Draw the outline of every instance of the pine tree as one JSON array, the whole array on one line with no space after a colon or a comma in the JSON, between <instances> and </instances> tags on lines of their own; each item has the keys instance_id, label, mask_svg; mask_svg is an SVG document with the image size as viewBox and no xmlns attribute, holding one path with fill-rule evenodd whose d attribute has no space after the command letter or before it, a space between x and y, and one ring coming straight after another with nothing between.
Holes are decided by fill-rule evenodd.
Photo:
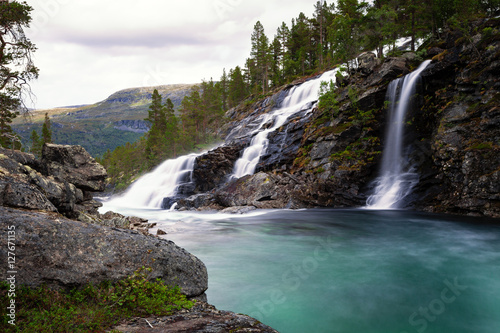
<instances>
[{"instance_id":1,"label":"pine tree","mask_svg":"<svg viewBox=\"0 0 500 333\"><path fill-rule=\"evenodd\" d=\"M164 108L165 109L166 129L165 128L164 138L165 144L169 149L173 157L177 157L177 146L179 142L179 137L178 120L175 114L174 107L173 103L170 98L167 98Z\"/></svg>"},{"instance_id":2,"label":"pine tree","mask_svg":"<svg viewBox=\"0 0 500 333\"><path fill-rule=\"evenodd\" d=\"M264 28L259 20L254 26L254 30L251 37L251 41L252 45L251 50L251 56L254 62L255 76L259 82L258 84L261 88L264 93L268 90L269 72L270 59L269 50L269 38L265 35Z\"/></svg>"},{"instance_id":3,"label":"pine tree","mask_svg":"<svg viewBox=\"0 0 500 333\"><path fill-rule=\"evenodd\" d=\"M237 65L234 70L230 70L229 74L228 95L228 106L231 108L235 106L243 100L247 95L248 90L244 78L241 68Z\"/></svg>"},{"instance_id":4,"label":"pine tree","mask_svg":"<svg viewBox=\"0 0 500 333\"><path fill-rule=\"evenodd\" d=\"M52 137L51 122L49 118L48 113L46 113L45 116L44 123L42 127L42 145L46 143L52 143Z\"/></svg>"},{"instance_id":5,"label":"pine tree","mask_svg":"<svg viewBox=\"0 0 500 333\"><path fill-rule=\"evenodd\" d=\"M153 164L157 161L161 159L163 152L164 147L165 147L163 138L166 130L166 122L164 106L162 104L162 98L157 89L155 89L152 95L152 102L149 108L148 116L145 120L151 122L151 127L147 135L146 144L146 156L149 161Z\"/></svg>"},{"instance_id":6,"label":"pine tree","mask_svg":"<svg viewBox=\"0 0 500 333\"><path fill-rule=\"evenodd\" d=\"M20 110L27 109L23 107L23 94L28 93L29 95L28 82L29 81L38 77L38 70L34 65L32 61L32 53L37 49L34 45L25 35L23 29L29 26L31 19L30 12L34 9L25 3L21 3L14 1L2 1L0 4L0 146L18 148L19 146L19 139L12 130L10 125L13 119L18 115Z\"/></svg>"},{"instance_id":7,"label":"pine tree","mask_svg":"<svg viewBox=\"0 0 500 333\"><path fill-rule=\"evenodd\" d=\"M38 157L41 156L42 145L42 141L41 141L39 136L36 130L34 128L33 130L30 137L31 141L31 151L34 155Z\"/></svg>"}]
</instances>

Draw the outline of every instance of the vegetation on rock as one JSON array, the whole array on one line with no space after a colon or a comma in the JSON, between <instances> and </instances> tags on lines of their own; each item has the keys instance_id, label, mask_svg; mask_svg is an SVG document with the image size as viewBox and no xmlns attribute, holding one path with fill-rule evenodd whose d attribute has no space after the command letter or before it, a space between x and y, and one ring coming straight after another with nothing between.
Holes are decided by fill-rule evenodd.
<instances>
[{"instance_id":1,"label":"vegetation on rock","mask_svg":"<svg viewBox=\"0 0 500 333\"><path fill-rule=\"evenodd\" d=\"M45 286L34 288L23 286L17 290L15 297L17 311L16 315L15 326L8 323L9 317L3 315L0 324L1 332L103 332L122 321L126 319L138 316L157 315L157 316L168 315L183 309L189 309L193 306L193 302L186 299L185 295L181 294L179 287L168 286L160 279L151 282L149 278L152 269L143 266L135 271L132 275L114 284L104 282L98 285L90 284L83 288L68 292L49 289ZM10 304L9 285L3 280L0 284L0 303L4 309Z\"/></svg>"}]
</instances>

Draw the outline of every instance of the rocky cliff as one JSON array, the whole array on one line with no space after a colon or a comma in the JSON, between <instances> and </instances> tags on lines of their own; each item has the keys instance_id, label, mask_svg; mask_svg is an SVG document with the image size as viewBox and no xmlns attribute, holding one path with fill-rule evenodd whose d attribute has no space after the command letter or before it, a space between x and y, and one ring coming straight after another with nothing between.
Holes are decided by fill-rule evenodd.
<instances>
[{"instance_id":1,"label":"rocky cliff","mask_svg":"<svg viewBox=\"0 0 500 333\"><path fill-rule=\"evenodd\" d=\"M322 109L315 108L311 113L297 113L282 126L269 134L268 150L260 160L255 174L237 180L227 181L237 156L251 141L251 133L258 125L257 116L278 108L294 84L285 87L271 96L248 107L240 106L229 111L227 115L232 121L220 131L226 135L225 146L200 157L196 164L194 172L199 180L197 187L198 192L208 192L182 201L179 207L193 208L206 205L210 207L251 206L260 208L307 207L325 206L336 207L354 207L364 205L372 189L372 181L376 177L383 147L386 116L386 93L389 82L412 71L427 57L433 60L423 73L415 108L408 114L406 143L411 151L410 160L420 174L420 183L407 201L407 206L429 211L496 217L500 217L499 173L500 169L499 94L500 42L499 19L477 21L470 27L443 32L442 39L426 42L417 54L409 52L381 61L369 52L359 57L359 67L347 77L338 77L334 102ZM220 167L217 161L224 161Z\"/></svg>"}]
</instances>

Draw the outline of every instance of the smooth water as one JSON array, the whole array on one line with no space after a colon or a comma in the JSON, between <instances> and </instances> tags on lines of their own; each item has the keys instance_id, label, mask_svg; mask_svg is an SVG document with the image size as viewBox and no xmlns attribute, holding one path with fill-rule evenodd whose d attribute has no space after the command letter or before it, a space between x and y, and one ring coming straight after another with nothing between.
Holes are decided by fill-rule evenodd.
<instances>
[{"instance_id":1,"label":"smooth water","mask_svg":"<svg viewBox=\"0 0 500 333\"><path fill-rule=\"evenodd\" d=\"M376 186L373 194L367 199L367 206L372 209L395 209L400 208L400 203L411 191L414 186L418 183L419 177L418 175L407 162L408 160L404 150L404 139L405 117L412 105L412 98L416 92L416 88L419 81L420 73L432 62L428 60L422 63L418 69L407 75L391 82L388 88L387 95L387 99L389 102L389 121L387 126L380 175L375 181Z\"/></svg>"},{"instance_id":2,"label":"smooth water","mask_svg":"<svg viewBox=\"0 0 500 333\"><path fill-rule=\"evenodd\" d=\"M248 314L284 333L325 332L360 333L422 332L449 333L500 333L500 225L482 224L480 220L398 211L344 210L319 210L257 210L247 215L231 215L188 212L170 212L159 210L122 210L121 213L141 216L158 222L158 227L169 233L164 237L172 240L198 257L207 265L209 276L208 301L221 309ZM104 210L117 208L105 204Z\"/></svg>"},{"instance_id":3,"label":"smooth water","mask_svg":"<svg viewBox=\"0 0 500 333\"><path fill-rule=\"evenodd\" d=\"M136 180L122 195L116 196L111 199L110 204L120 207L131 208L143 208L147 207L154 208L161 208L164 198L175 196L180 185L192 183L192 175L195 159L200 154L190 154L181 156L175 159L171 159L167 160L162 163L152 171Z\"/></svg>"}]
</instances>

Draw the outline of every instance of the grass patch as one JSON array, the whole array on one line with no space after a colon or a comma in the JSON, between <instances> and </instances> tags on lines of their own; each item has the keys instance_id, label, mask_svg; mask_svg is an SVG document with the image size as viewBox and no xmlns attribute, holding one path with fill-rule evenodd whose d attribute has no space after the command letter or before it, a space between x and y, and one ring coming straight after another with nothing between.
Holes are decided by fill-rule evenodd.
<instances>
[{"instance_id":1,"label":"grass patch","mask_svg":"<svg viewBox=\"0 0 500 333\"><path fill-rule=\"evenodd\" d=\"M98 286L88 285L83 289L67 292L52 290L44 286L36 288L19 287L16 292L16 316L15 327L7 322L11 319L4 314L0 322L0 332L8 332L103 332L125 319L139 316L158 315L169 315L181 309L188 309L193 306L193 302L187 300L185 295L181 294L179 287L166 286L162 280L149 281L148 278L151 268L142 267L130 276L114 284L103 283ZM8 293L9 287L3 280L0 284L0 303L4 310L10 302Z\"/></svg>"}]
</instances>

